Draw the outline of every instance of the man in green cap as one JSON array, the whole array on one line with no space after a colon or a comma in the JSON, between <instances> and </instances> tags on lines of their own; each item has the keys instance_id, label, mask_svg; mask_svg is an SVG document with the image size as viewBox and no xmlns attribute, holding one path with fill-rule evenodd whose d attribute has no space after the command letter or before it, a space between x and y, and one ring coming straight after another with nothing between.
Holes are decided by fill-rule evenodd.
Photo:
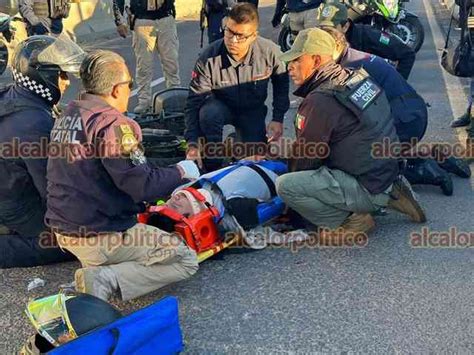
<instances>
[{"instance_id":1,"label":"man in green cap","mask_svg":"<svg viewBox=\"0 0 474 355\"><path fill-rule=\"evenodd\" d=\"M415 222L425 222L425 216L412 191L408 182L399 176L399 166L397 157L375 155L373 147L383 142L394 143L398 141L388 101L383 91L364 70L351 71L342 67L333 60L335 41L331 35L318 28L300 31L291 50L283 54L280 59L288 64L289 75L298 88L294 94L304 98L298 109L295 124L297 139L294 144L289 164L291 173L281 176L277 180L277 191L286 204L318 228L321 244L348 243L347 238L359 233L368 233L375 225L370 213L386 206L408 215ZM325 151L318 149L318 154L311 154L307 147L315 144L328 147Z\"/></svg>"},{"instance_id":2,"label":"man in green cap","mask_svg":"<svg viewBox=\"0 0 474 355\"><path fill-rule=\"evenodd\" d=\"M407 80L414 64L416 55L414 51L397 37L389 33L381 31L368 25L358 24L353 23L348 16L348 12L345 4L335 2L325 4L318 13L317 20L319 27L333 27L344 33L349 44L354 49L372 54L397 62L397 71Z\"/></svg>"}]
</instances>

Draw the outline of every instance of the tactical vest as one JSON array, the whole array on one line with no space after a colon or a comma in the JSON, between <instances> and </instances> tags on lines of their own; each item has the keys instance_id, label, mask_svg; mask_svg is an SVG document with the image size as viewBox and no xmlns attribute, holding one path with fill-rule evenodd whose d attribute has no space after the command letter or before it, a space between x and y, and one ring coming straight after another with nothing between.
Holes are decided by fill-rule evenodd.
<instances>
[{"instance_id":1,"label":"tactical vest","mask_svg":"<svg viewBox=\"0 0 474 355\"><path fill-rule=\"evenodd\" d=\"M33 0L33 11L36 16L40 18L49 18L53 19L64 18L68 17L70 8L70 0Z\"/></svg>"},{"instance_id":2,"label":"tactical vest","mask_svg":"<svg viewBox=\"0 0 474 355\"><path fill-rule=\"evenodd\" d=\"M386 163L386 159L374 158L372 155L372 144L379 142L383 142L384 138L396 143L398 140L394 126L389 103L383 91L363 68L354 71L343 85L338 85L330 81L324 83L315 90L332 95L337 101L353 113L358 119L361 124L360 128L353 134L345 138L345 147L350 146L356 147L353 152L359 156L354 156L354 159L348 159L345 166L340 168L345 171L356 177L363 175L375 169L378 165L382 168ZM331 148L332 152L337 153L338 145L333 145Z\"/></svg>"}]
</instances>

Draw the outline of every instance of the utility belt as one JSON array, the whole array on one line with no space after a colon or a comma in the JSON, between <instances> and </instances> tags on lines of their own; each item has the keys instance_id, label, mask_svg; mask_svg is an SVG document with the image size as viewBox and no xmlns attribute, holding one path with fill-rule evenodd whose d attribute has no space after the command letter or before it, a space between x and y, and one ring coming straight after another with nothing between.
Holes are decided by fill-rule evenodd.
<instances>
[{"instance_id":1,"label":"utility belt","mask_svg":"<svg viewBox=\"0 0 474 355\"><path fill-rule=\"evenodd\" d=\"M136 15L131 12L130 8L126 8L127 16L127 22L130 29L132 31L134 30L136 22L136 20L159 20L173 15L172 11L171 10L163 12L158 15L154 14L144 14Z\"/></svg>"},{"instance_id":2,"label":"utility belt","mask_svg":"<svg viewBox=\"0 0 474 355\"><path fill-rule=\"evenodd\" d=\"M70 0L33 0L33 11L36 16L42 18L49 18L53 19L64 18L69 15L70 5Z\"/></svg>"},{"instance_id":3,"label":"utility belt","mask_svg":"<svg viewBox=\"0 0 474 355\"><path fill-rule=\"evenodd\" d=\"M175 15L174 11L174 7L169 0L147 0L147 5L146 9L142 8L137 8L138 4L130 5L125 5L125 11L127 15L127 20L130 30L133 31L135 27L135 23L137 19L148 20L159 20L171 16Z\"/></svg>"}]
</instances>

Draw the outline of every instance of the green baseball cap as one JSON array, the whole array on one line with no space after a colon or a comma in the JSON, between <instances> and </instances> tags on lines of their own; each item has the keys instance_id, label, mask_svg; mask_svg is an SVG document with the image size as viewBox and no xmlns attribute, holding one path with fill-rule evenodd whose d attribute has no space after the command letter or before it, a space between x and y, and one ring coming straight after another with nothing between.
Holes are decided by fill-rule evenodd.
<instances>
[{"instance_id":1,"label":"green baseball cap","mask_svg":"<svg viewBox=\"0 0 474 355\"><path fill-rule=\"evenodd\" d=\"M332 56L336 45L334 38L327 32L318 28L310 28L299 32L290 50L282 54L279 58L281 61L290 62L305 54L316 55L327 55Z\"/></svg>"},{"instance_id":2,"label":"green baseball cap","mask_svg":"<svg viewBox=\"0 0 474 355\"><path fill-rule=\"evenodd\" d=\"M343 3L335 2L327 3L318 11L317 21L318 26L322 27L326 26L327 27L336 27L336 26L346 22L348 18L348 14L347 7Z\"/></svg>"}]
</instances>

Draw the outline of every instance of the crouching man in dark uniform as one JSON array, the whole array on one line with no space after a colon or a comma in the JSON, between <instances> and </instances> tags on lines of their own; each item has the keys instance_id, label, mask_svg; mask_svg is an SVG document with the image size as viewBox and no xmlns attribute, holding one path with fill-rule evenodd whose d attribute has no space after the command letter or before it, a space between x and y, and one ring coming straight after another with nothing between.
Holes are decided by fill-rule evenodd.
<instances>
[{"instance_id":1,"label":"crouching man in dark uniform","mask_svg":"<svg viewBox=\"0 0 474 355\"><path fill-rule=\"evenodd\" d=\"M389 60L397 62L397 71L402 75L404 79L408 79L416 58L416 54L409 46L405 44L397 37L386 32L383 32L368 25L358 24L353 23L348 17L347 7L341 3L334 2L326 4L318 14L318 27L333 27L344 33L351 47L358 50L376 55Z\"/></svg>"},{"instance_id":2,"label":"crouching man in dark uniform","mask_svg":"<svg viewBox=\"0 0 474 355\"><path fill-rule=\"evenodd\" d=\"M243 142L266 142L266 132L276 140L282 135L284 115L289 107L289 80L285 65L278 58L280 51L276 44L258 36L259 17L254 4L242 3L234 6L229 14L224 33L224 39L216 41L206 48L196 63L192 76L185 114L186 126L185 137L189 144L188 157L199 157L198 138L205 137L206 142L222 142L223 126L232 123L240 134ZM270 79L273 85L273 119L265 128L265 121L267 110L265 103ZM220 161L209 160L207 166L208 170L219 168Z\"/></svg>"},{"instance_id":3,"label":"crouching man in dark uniform","mask_svg":"<svg viewBox=\"0 0 474 355\"><path fill-rule=\"evenodd\" d=\"M105 300L120 290L123 300L135 298L171 283L188 278L198 269L196 254L183 243L181 239L153 227L136 223L136 213L143 209L143 201L150 201L167 196L186 179L194 179L199 177L198 167L191 161L182 161L175 167L156 169L149 164L139 146L142 137L140 128L137 123L121 114L126 111L132 84L132 79L123 58L117 54L107 51L99 51L89 54L82 64L80 74L86 93L80 100L71 102L61 117L56 121L51 134L51 141L66 149L68 156L49 160L47 173L48 183L48 196L46 220L55 232L60 246L74 254L81 262L83 267L75 272L76 290L94 295Z\"/></svg>"},{"instance_id":4,"label":"crouching man in dark uniform","mask_svg":"<svg viewBox=\"0 0 474 355\"><path fill-rule=\"evenodd\" d=\"M323 29L332 35L336 42L336 50L333 58L344 67L355 69L363 67L376 82L383 88L389 102L395 127L401 143L410 148L404 152L404 156L409 158L411 152L416 153L416 144L420 142L424 136L428 125L428 113L425 101L405 79L388 63L379 57L350 48L345 38L344 34L334 28L327 27ZM442 156L436 151L437 147L434 143L432 156L438 160L433 159L413 158L407 159L404 175L411 184L429 184L439 186L445 195L451 195L453 191L453 184L449 172L468 179L471 175L469 166L464 160Z\"/></svg>"},{"instance_id":5,"label":"crouching man in dark uniform","mask_svg":"<svg viewBox=\"0 0 474 355\"><path fill-rule=\"evenodd\" d=\"M375 225L370 213L387 206L410 216L415 222L425 222L425 215L411 191L409 184L398 178L398 159L391 157L373 157L373 145L387 140L396 143L398 139L390 112L390 108L382 89L362 70L352 72L335 63L332 58L336 43L330 34L317 28L300 32L291 50L282 55L281 59L287 62L290 76L298 88L295 94L304 98L298 110L296 120L297 140L293 148L302 151L301 145L314 143L327 144L329 149L327 157L296 157L289 163L293 172L279 177L277 181L277 191L286 204L320 229L319 238L324 245L335 240L342 241L348 233L368 233ZM333 233L337 228L340 233Z\"/></svg>"},{"instance_id":6,"label":"crouching man in dark uniform","mask_svg":"<svg viewBox=\"0 0 474 355\"><path fill-rule=\"evenodd\" d=\"M8 228L7 235L0 236L0 268L36 266L64 261L73 259L71 255L62 251L57 247L55 239L49 233L45 233L44 217L46 210L46 173L49 137L53 124L53 106L60 100L61 96L69 85L68 73L78 73L84 54L81 48L65 37L33 36L18 45L12 67L14 84L6 89L0 89L0 140L2 147L0 154L0 224Z\"/></svg>"}]
</instances>

